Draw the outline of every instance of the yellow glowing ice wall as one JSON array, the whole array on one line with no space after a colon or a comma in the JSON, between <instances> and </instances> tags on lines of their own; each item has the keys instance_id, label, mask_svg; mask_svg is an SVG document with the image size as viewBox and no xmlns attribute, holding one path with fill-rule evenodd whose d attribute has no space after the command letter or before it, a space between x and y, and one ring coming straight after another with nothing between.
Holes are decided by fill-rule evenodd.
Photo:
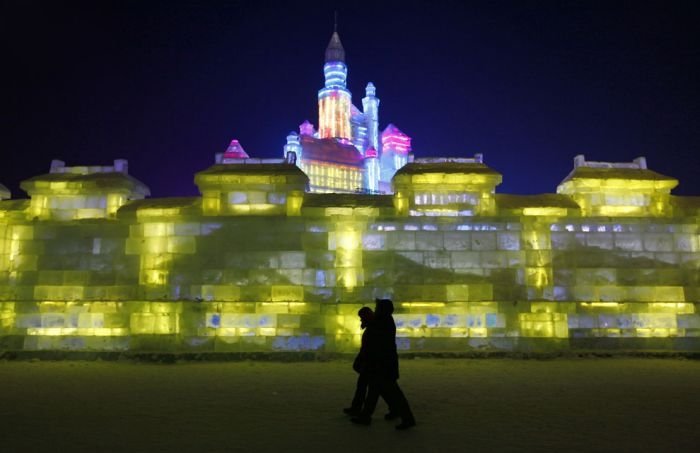
<instances>
[{"instance_id":1,"label":"yellow glowing ice wall","mask_svg":"<svg viewBox=\"0 0 700 453\"><path fill-rule=\"evenodd\" d=\"M669 216L584 216L578 204L566 193L524 196L492 194L501 175L483 169L478 162L411 162L396 178L396 195L314 194L302 192L307 179L295 166L281 163L245 162L217 165L196 175L203 197L134 200L121 207L115 217L73 220L35 219L29 200L0 200L0 343L6 349L128 350L141 351L356 351L361 336L356 311L379 296L394 298L399 349L411 351L528 350L613 348L699 350L700 318L696 305L700 297L700 197L671 197L661 211ZM428 205L415 202L416 194L428 192L431 185L442 196ZM230 208L233 200L242 205L264 199L266 207ZM461 193L476 194L473 203L448 201ZM286 204L270 203L269 194L286 193ZM265 189L265 197L250 194Z\"/></svg>"},{"instance_id":2,"label":"yellow glowing ice wall","mask_svg":"<svg viewBox=\"0 0 700 453\"><path fill-rule=\"evenodd\" d=\"M649 223L648 219L625 217L615 219L607 217L561 218L549 225L553 268L553 285L549 299L568 303L567 314L569 335L583 342L591 338L639 338L656 337L673 338L695 335L697 314L692 303L698 296L698 261L693 250L697 250L698 227L696 219L679 217L672 223L666 220Z\"/></svg>"},{"instance_id":3,"label":"yellow glowing ice wall","mask_svg":"<svg viewBox=\"0 0 700 453\"><path fill-rule=\"evenodd\" d=\"M171 278L171 273L184 263L197 263L192 258L197 252L196 239L200 231L200 224L192 219L194 213L199 214L200 206L197 198L177 198L161 204L150 200L136 201L120 212L121 218L130 221L129 237L126 242L125 252L127 256L139 257L139 276L140 294L147 299L165 299L178 300L184 295L190 294L188 288L183 289L181 280ZM171 313L163 308L153 313Z\"/></svg>"},{"instance_id":4,"label":"yellow glowing ice wall","mask_svg":"<svg viewBox=\"0 0 700 453\"><path fill-rule=\"evenodd\" d=\"M369 231L376 219L392 215L394 211L391 196L379 196L335 193L331 194L306 194L301 212L306 224L303 239L310 279L305 282L309 304L320 303L322 312L327 312L324 323L327 346L340 351L352 351L359 346L361 332L356 311L364 305L372 304L375 296L384 294L376 279L386 269L376 269L389 264L381 251L384 245L380 238ZM367 285L368 278L372 286Z\"/></svg>"},{"instance_id":5,"label":"yellow glowing ice wall","mask_svg":"<svg viewBox=\"0 0 700 453\"><path fill-rule=\"evenodd\" d=\"M23 203L26 209L0 210L6 231L0 263L0 275L4 276L0 285L0 315L6 347L12 349L124 349L128 348L129 310L122 301L135 300L138 290L138 261L131 260L124 255L124 244L129 227L114 220L35 221L28 203Z\"/></svg>"},{"instance_id":6,"label":"yellow glowing ice wall","mask_svg":"<svg viewBox=\"0 0 700 453\"><path fill-rule=\"evenodd\" d=\"M517 286L521 286L522 290L521 296L514 301L515 306L519 306L517 320L520 329L518 334L523 337L568 338L567 314L571 309L571 304L555 302L551 302L555 292L554 283L555 266L553 260L550 228L552 223L563 217L578 216L580 209L568 196L549 194L520 196L497 194L496 199L499 215L503 218L515 217L519 219L518 226L512 225L507 230L496 234L497 248L508 252L507 260L511 263L517 263L518 268L515 275Z\"/></svg>"},{"instance_id":7,"label":"yellow glowing ice wall","mask_svg":"<svg viewBox=\"0 0 700 453\"><path fill-rule=\"evenodd\" d=\"M586 161L582 154L574 159L575 168L558 187L556 192L568 195L580 205L583 216L649 216L662 217L671 215L670 192L678 183L676 179L662 175L647 169L646 161L642 156L629 163L614 163Z\"/></svg>"},{"instance_id":8,"label":"yellow glowing ice wall","mask_svg":"<svg viewBox=\"0 0 700 453\"><path fill-rule=\"evenodd\" d=\"M7 295L3 289L7 290L10 279L16 276L16 272L12 270L13 266L13 262L19 250L17 239L17 234L13 235L12 226L8 225L9 221L9 216L8 210L0 209L0 276L0 310L0 336L12 334L15 321L15 302L1 302L7 298ZM0 201L10 197L10 192L4 185L0 184ZM11 203L3 203L6 205Z\"/></svg>"}]
</instances>

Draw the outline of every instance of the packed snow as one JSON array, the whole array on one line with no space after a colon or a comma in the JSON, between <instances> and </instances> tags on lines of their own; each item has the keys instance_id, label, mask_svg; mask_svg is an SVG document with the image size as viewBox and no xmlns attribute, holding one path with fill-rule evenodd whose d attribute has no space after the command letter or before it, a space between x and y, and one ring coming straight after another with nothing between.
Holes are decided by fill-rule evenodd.
<instances>
[{"instance_id":1,"label":"packed snow","mask_svg":"<svg viewBox=\"0 0 700 453\"><path fill-rule=\"evenodd\" d=\"M676 359L590 358L582 359L530 360L496 359L402 359L400 383L419 422L414 429L399 433L383 416L386 407L381 401L371 427L352 425L341 409L349 404L356 380L349 361L279 363L250 361L213 363L189 362L169 365L133 362L0 362L0 450L7 452L29 451L102 452L117 451L268 452L353 452L576 451L696 451L700 446L700 361Z\"/></svg>"}]
</instances>

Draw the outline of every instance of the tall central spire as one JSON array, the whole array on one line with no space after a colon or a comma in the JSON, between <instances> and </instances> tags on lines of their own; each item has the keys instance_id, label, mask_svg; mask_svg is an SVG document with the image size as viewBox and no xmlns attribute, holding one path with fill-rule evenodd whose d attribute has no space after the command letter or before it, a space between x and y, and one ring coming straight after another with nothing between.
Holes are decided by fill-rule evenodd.
<instances>
[{"instance_id":1,"label":"tall central spire","mask_svg":"<svg viewBox=\"0 0 700 453\"><path fill-rule=\"evenodd\" d=\"M335 17L334 27L334 31L329 43L325 52L325 62L331 62L336 61L345 62L345 52L337 32L337 11Z\"/></svg>"},{"instance_id":2,"label":"tall central spire","mask_svg":"<svg viewBox=\"0 0 700 453\"><path fill-rule=\"evenodd\" d=\"M319 138L338 138L350 140L352 136L351 119L352 104L350 91L346 88L347 68L345 61L345 52L337 32L337 14L334 26L334 31L325 52L325 63L323 69L325 81L325 86L318 92L319 108Z\"/></svg>"}]
</instances>

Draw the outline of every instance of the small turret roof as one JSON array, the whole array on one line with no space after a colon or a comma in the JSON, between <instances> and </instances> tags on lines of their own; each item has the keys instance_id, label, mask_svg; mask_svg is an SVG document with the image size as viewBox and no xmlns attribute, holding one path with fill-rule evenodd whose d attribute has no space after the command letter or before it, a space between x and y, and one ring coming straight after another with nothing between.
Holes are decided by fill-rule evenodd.
<instances>
[{"instance_id":1,"label":"small turret roof","mask_svg":"<svg viewBox=\"0 0 700 453\"><path fill-rule=\"evenodd\" d=\"M645 157L639 157L630 162L607 162L587 161L584 155L577 155L574 159L574 168L560 184L557 192L561 192L563 187L569 185L575 181L597 181L619 185L623 181L644 181L659 188L664 187L668 189L674 188L678 183L676 179L653 171L648 169Z\"/></svg>"},{"instance_id":2,"label":"small turret roof","mask_svg":"<svg viewBox=\"0 0 700 453\"><path fill-rule=\"evenodd\" d=\"M116 171L81 174L83 173L50 173L36 176L21 182L20 187L30 195L37 193L57 193L80 194L94 192L100 193L114 191L127 191L137 198L141 198L150 195L150 191L146 185L127 174Z\"/></svg>"},{"instance_id":3,"label":"small turret roof","mask_svg":"<svg viewBox=\"0 0 700 453\"><path fill-rule=\"evenodd\" d=\"M326 49L325 54L325 63L337 61L345 63L345 52L338 34L335 30Z\"/></svg>"},{"instance_id":4,"label":"small turret roof","mask_svg":"<svg viewBox=\"0 0 700 453\"><path fill-rule=\"evenodd\" d=\"M677 182L676 179L653 171L648 169L630 168L601 168L580 166L575 168L569 174L561 183L576 179L618 179L641 180L660 181Z\"/></svg>"},{"instance_id":5,"label":"small turret roof","mask_svg":"<svg viewBox=\"0 0 700 453\"><path fill-rule=\"evenodd\" d=\"M428 173L461 174L478 174L501 177L501 174L486 165L482 163L465 163L444 161L446 162L411 162L400 168L395 175L412 175Z\"/></svg>"},{"instance_id":6,"label":"small turret roof","mask_svg":"<svg viewBox=\"0 0 700 453\"><path fill-rule=\"evenodd\" d=\"M392 123L390 123L384 130L381 134L382 136L389 135L397 135L406 136L406 134L401 131L397 126Z\"/></svg>"},{"instance_id":7,"label":"small turret roof","mask_svg":"<svg viewBox=\"0 0 700 453\"><path fill-rule=\"evenodd\" d=\"M376 158L378 157L378 153L376 149L372 146L368 147L365 152L365 157L368 158Z\"/></svg>"},{"instance_id":8,"label":"small turret roof","mask_svg":"<svg viewBox=\"0 0 700 453\"><path fill-rule=\"evenodd\" d=\"M249 156L240 144L238 140L233 139L230 143L225 152L223 157L229 159L231 158L236 159L242 159L249 158Z\"/></svg>"}]
</instances>

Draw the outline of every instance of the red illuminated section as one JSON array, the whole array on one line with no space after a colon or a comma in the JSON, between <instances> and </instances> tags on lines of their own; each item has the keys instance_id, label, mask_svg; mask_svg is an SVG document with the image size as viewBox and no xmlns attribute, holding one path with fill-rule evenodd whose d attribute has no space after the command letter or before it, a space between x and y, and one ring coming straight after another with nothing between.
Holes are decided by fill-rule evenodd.
<instances>
[{"instance_id":1,"label":"red illuminated section","mask_svg":"<svg viewBox=\"0 0 700 453\"><path fill-rule=\"evenodd\" d=\"M244 159L249 158L249 156L240 144L238 140L235 139L230 142L230 144L227 149L223 155L224 159Z\"/></svg>"},{"instance_id":2,"label":"red illuminated section","mask_svg":"<svg viewBox=\"0 0 700 453\"><path fill-rule=\"evenodd\" d=\"M389 124L387 128L381 133L382 147L385 150L392 150L398 154L407 155L411 150L411 138L400 130L393 124Z\"/></svg>"}]
</instances>

